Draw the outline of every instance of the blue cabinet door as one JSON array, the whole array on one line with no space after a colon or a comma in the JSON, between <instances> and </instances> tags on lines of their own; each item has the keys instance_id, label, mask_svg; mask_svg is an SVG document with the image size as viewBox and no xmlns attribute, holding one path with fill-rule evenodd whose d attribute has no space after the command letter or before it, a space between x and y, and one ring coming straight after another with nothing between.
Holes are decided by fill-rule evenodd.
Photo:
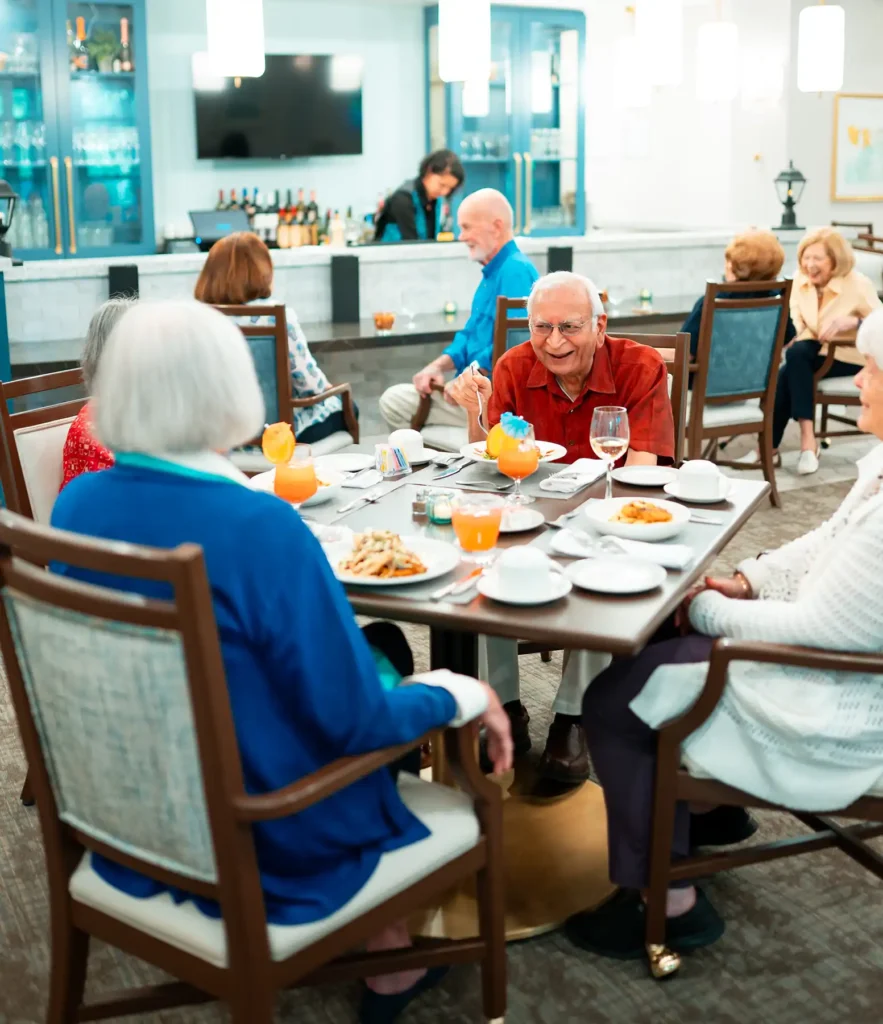
<instances>
[{"instance_id":1,"label":"blue cabinet door","mask_svg":"<svg viewBox=\"0 0 883 1024\"><path fill-rule=\"evenodd\" d=\"M19 196L7 236L16 256L28 259L48 259L62 256L62 203L58 156L59 148L55 77L52 0L0 0L0 53L4 58L0 64L0 157L3 177Z\"/></svg>"},{"instance_id":2,"label":"blue cabinet door","mask_svg":"<svg viewBox=\"0 0 883 1024\"><path fill-rule=\"evenodd\" d=\"M88 0L53 0L54 13L61 184L63 212L62 221L65 254L70 257L132 255L155 252L155 237L152 199L145 12L144 0Z\"/></svg>"}]
</instances>

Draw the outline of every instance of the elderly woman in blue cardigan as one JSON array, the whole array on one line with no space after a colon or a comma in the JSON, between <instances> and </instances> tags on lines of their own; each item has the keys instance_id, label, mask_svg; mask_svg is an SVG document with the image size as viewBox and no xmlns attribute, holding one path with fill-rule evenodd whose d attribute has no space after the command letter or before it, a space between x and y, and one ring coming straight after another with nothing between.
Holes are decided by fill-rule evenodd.
<instances>
[{"instance_id":1,"label":"elderly woman in blue cardigan","mask_svg":"<svg viewBox=\"0 0 883 1024\"><path fill-rule=\"evenodd\" d=\"M257 435L264 420L263 400L247 345L237 327L220 313L195 301L136 305L123 316L108 341L94 387L96 433L117 458L112 469L76 478L59 497L51 521L56 527L96 537L166 548L193 541L204 549L246 786L252 794L278 789L336 759L410 741L432 729L481 717L490 735L496 768L504 771L512 761L508 719L487 685L447 672L428 673L412 685L383 686L373 654L319 544L290 504L253 489L221 453ZM428 829L402 802L392 774L380 770L294 818L253 826L269 922L300 925L330 916L367 884L384 853L424 839ZM361 1011L364 1024L391 1021L412 998L440 977L414 972L369 980ZM150 897L164 890L157 882L96 856L92 866L107 882L136 897ZM381 632L391 662L407 673L409 653L400 632L388 624ZM103 583L151 597L167 596L150 582L114 579ZM403 924L375 938L371 949L392 948L409 943ZM218 907L180 892L206 914L218 916ZM96 575L82 571L77 578L97 582Z\"/></svg>"}]
</instances>

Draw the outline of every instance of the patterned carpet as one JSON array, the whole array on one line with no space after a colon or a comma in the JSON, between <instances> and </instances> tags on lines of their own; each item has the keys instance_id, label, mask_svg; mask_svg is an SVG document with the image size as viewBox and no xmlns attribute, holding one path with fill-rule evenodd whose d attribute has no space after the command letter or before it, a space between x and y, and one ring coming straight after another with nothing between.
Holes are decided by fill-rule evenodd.
<instances>
[{"instance_id":1,"label":"patterned carpet","mask_svg":"<svg viewBox=\"0 0 883 1024\"><path fill-rule=\"evenodd\" d=\"M558 933L509 947L509 1024L746 1024L820 1024L848 1019L855 1024L877 1024L883 1017L883 891L878 883L839 853L824 853L716 877L706 888L728 923L727 935L715 947L688 959L679 977L663 985L650 981L644 964L604 961L577 951ZM0 678L0 1024L36 1024L43 1019L48 962L46 889L36 815L17 801L24 770L4 682ZM720 566L728 568L741 557L784 543L829 515L849 488L839 482L785 495L781 513L764 507L727 550ZM403 1024L476 1024L481 1018L477 969L454 969L446 982L403 1017ZM280 1002L278 1020L298 1024L347 1024L355 1019L356 988L348 987L287 994ZM548 709L560 670L559 658L549 667L534 657L521 660L525 695L540 744L548 721ZM156 974L114 951L98 945L91 960L89 990L95 992L151 980ZM217 1006L141 1017L145 1024L215 1024L228 1018ZM761 838L799 829L775 815L763 814ZM426 662L426 635L416 628L410 632L419 660Z\"/></svg>"}]
</instances>

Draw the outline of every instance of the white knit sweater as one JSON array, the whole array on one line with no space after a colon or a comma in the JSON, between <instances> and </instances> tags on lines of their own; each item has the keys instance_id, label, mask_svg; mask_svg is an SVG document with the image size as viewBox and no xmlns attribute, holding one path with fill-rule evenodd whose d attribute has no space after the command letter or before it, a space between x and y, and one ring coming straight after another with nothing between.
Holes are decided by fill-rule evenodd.
<instances>
[{"instance_id":1,"label":"white knit sweater","mask_svg":"<svg viewBox=\"0 0 883 1024\"><path fill-rule=\"evenodd\" d=\"M803 810L832 810L845 806L883 780L883 676L837 672L832 673L751 663L732 665L726 690L714 714L684 743L684 753L698 770L763 798ZM758 600L736 601L711 590L701 593L692 604L690 616L694 628L705 635L859 652L883 652L883 448L882 444L859 462L859 479L836 513L825 524L782 548L738 566L750 582ZM663 666L655 671L631 706L636 714L655 728L692 705L704 683L707 664Z\"/></svg>"}]
</instances>

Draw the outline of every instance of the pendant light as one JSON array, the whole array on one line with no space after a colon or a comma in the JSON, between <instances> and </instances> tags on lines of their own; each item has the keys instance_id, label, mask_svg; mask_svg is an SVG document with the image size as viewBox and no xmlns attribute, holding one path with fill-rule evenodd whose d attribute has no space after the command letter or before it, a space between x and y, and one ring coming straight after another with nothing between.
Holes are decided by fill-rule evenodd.
<instances>
[{"instance_id":1,"label":"pendant light","mask_svg":"<svg viewBox=\"0 0 883 1024\"><path fill-rule=\"evenodd\" d=\"M635 6L627 6L625 10L628 17L626 33L618 38L615 45L615 65L619 72L616 93L617 104L623 109L640 109L650 107L652 102L652 86L647 73L647 61L643 41L637 36L635 21Z\"/></svg>"},{"instance_id":2,"label":"pendant light","mask_svg":"<svg viewBox=\"0 0 883 1024\"><path fill-rule=\"evenodd\" d=\"M843 87L845 56L845 9L837 4L828 5L822 0L819 5L805 8L800 11L798 29L797 83L799 90L803 92L837 92Z\"/></svg>"},{"instance_id":3,"label":"pendant light","mask_svg":"<svg viewBox=\"0 0 883 1024\"><path fill-rule=\"evenodd\" d=\"M490 0L439 0L438 19L439 78L443 81L448 82L489 81L491 66L491 17Z\"/></svg>"},{"instance_id":4,"label":"pendant light","mask_svg":"<svg viewBox=\"0 0 883 1024\"><path fill-rule=\"evenodd\" d=\"M739 89L739 42L738 27L734 22L721 20L721 1L717 0L717 20L701 25L697 33L697 96L705 102L725 102L735 99Z\"/></svg>"},{"instance_id":5,"label":"pendant light","mask_svg":"<svg viewBox=\"0 0 883 1024\"><path fill-rule=\"evenodd\" d=\"M263 0L206 0L207 36L207 49L211 64L217 74L226 77L259 77L265 73L265 47L263 9Z\"/></svg>"},{"instance_id":6,"label":"pendant light","mask_svg":"<svg viewBox=\"0 0 883 1024\"><path fill-rule=\"evenodd\" d=\"M684 29L683 0L636 0L636 34L644 49L648 79L652 85L679 85L683 79L684 67L683 37Z\"/></svg>"},{"instance_id":7,"label":"pendant light","mask_svg":"<svg viewBox=\"0 0 883 1024\"><path fill-rule=\"evenodd\" d=\"M490 108L490 82L486 79L471 79L464 82L462 92L462 113L465 118L480 118L488 116Z\"/></svg>"}]
</instances>

